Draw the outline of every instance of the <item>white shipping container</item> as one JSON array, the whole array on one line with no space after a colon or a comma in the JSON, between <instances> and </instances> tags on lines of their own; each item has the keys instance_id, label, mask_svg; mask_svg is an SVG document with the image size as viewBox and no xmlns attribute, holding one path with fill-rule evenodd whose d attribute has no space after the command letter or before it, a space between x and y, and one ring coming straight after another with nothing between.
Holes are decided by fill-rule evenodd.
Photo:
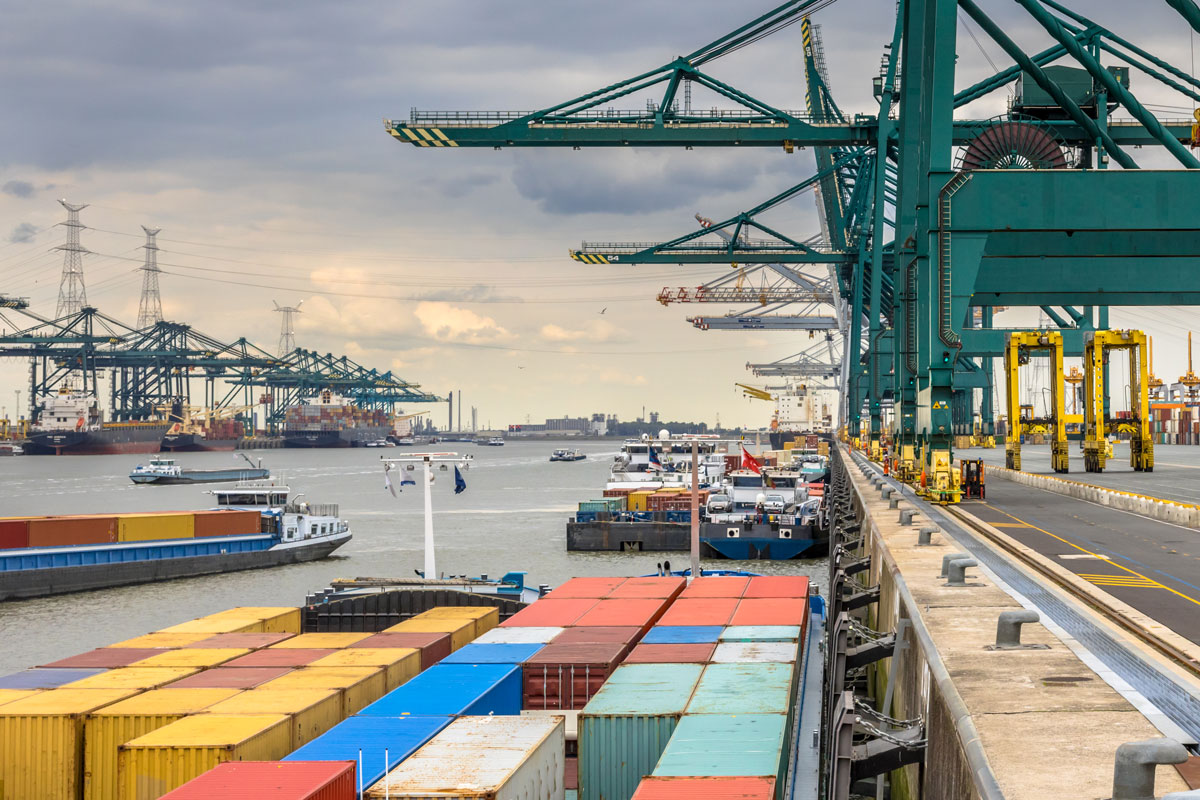
<instances>
[{"instance_id":1,"label":"white shipping container","mask_svg":"<svg viewBox=\"0 0 1200 800\"><path fill-rule=\"evenodd\" d=\"M561 627L495 627L476 639L473 643L484 644L547 644L565 629Z\"/></svg>"},{"instance_id":2,"label":"white shipping container","mask_svg":"<svg viewBox=\"0 0 1200 800\"><path fill-rule=\"evenodd\" d=\"M798 654L798 644L794 642L724 642L718 644L710 659L711 663L731 663L796 662Z\"/></svg>"},{"instance_id":3,"label":"white shipping container","mask_svg":"<svg viewBox=\"0 0 1200 800\"><path fill-rule=\"evenodd\" d=\"M578 735L578 720L579 710L522 710L520 715L524 716L539 717L544 718L554 716L560 716L565 718L565 737L567 741L577 741Z\"/></svg>"},{"instance_id":4,"label":"white shipping container","mask_svg":"<svg viewBox=\"0 0 1200 800\"><path fill-rule=\"evenodd\" d=\"M402 798L412 800L564 800L565 723L561 715L545 717L517 716L459 717L365 793L367 798Z\"/></svg>"}]
</instances>

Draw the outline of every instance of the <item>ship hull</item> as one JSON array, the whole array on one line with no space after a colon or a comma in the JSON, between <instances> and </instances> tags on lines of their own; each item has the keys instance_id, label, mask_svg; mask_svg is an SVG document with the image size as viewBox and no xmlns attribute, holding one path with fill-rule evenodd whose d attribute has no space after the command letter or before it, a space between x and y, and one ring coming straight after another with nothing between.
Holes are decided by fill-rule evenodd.
<instances>
[{"instance_id":1,"label":"ship hull","mask_svg":"<svg viewBox=\"0 0 1200 800\"><path fill-rule=\"evenodd\" d=\"M283 436L285 448L327 448L364 447L370 442L386 438L389 432L386 427L370 426L345 428L338 430L307 430L285 429Z\"/></svg>"},{"instance_id":2,"label":"ship hull","mask_svg":"<svg viewBox=\"0 0 1200 800\"><path fill-rule=\"evenodd\" d=\"M169 485L186 484L194 484L266 479L270 477L269 469L261 468L244 468L224 470L200 470L188 472L178 475L131 474L130 479L137 484Z\"/></svg>"},{"instance_id":3,"label":"ship hull","mask_svg":"<svg viewBox=\"0 0 1200 800\"><path fill-rule=\"evenodd\" d=\"M167 425L151 425L122 426L91 431L36 431L31 434L24 453L31 455L82 455L105 454L146 454L159 452L163 436L167 429Z\"/></svg>"},{"instance_id":4,"label":"ship hull","mask_svg":"<svg viewBox=\"0 0 1200 800\"><path fill-rule=\"evenodd\" d=\"M239 439L211 439L191 434L167 434L163 437L161 444L162 451L169 452L234 451Z\"/></svg>"}]
</instances>

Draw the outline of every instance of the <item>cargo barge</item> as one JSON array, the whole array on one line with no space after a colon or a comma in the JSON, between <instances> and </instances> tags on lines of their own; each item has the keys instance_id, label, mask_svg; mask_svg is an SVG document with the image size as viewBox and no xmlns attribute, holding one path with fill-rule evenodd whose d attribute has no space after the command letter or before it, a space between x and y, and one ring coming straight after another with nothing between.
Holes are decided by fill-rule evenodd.
<instances>
[{"instance_id":1,"label":"cargo barge","mask_svg":"<svg viewBox=\"0 0 1200 800\"><path fill-rule=\"evenodd\" d=\"M77 516L14 518L0 520L0 600L19 599L304 562L327 557L351 539L350 527L338 518L337 505L289 504L287 486L241 486L213 491L219 508L206 511Z\"/></svg>"},{"instance_id":2,"label":"cargo barge","mask_svg":"<svg viewBox=\"0 0 1200 800\"><path fill-rule=\"evenodd\" d=\"M171 485L259 480L270 478L270 474L268 469L256 465L243 455L249 466L229 469L200 470L186 469L176 463L174 459L159 457L152 458L147 465L139 464L130 474L131 481L136 484L149 485Z\"/></svg>"},{"instance_id":3,"label":"cargo barge","mask_svg":"<svg viewBox=\"0 0 1200 800\"><path fill-rule=\"evenodd\" d=\"M388 413L377 409L363 409L328 391L323 391L320 396L287 409L283 429L283 440L286 448L324 448L363 447L380 440L386 440L393 430Z\"/></svg>"}]
</instances>

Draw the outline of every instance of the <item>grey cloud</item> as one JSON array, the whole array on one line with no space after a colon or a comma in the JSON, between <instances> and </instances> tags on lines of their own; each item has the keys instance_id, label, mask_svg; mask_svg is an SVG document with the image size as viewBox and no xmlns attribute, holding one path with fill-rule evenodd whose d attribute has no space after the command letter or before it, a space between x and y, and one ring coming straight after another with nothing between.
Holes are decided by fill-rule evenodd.
<instances>
[{"instance_id":1,"label":"grey cloud","mask_svg":"<svg viewBox=\"0 0 1200 800\"><path fill-rule=\"evenodd\" d=\"M411 299L415 301L448 302L489 302L520 303L524 300L518 296L497 293L492 287L481 285L459 289L441 289L412 295Z\"/></svg>"},{"instance_id":2,"label":"grey cloud","mask_svg":"<svg viewBox=\"0 0 1200 800\"><path fill-rule=\"evenodd\" d=\"M27 181L19 180L9 180L0 187L0 192L14 197L25 198L33 197L35 191L33 184Z\"/></svg>"},{"instance_id":3,"label":"grey cloud","mask_svg":"<svg viewBox=\"0 0 1200 800\"><path fill-rule=\"evenodd\" d=\"M37 228L33 225L27 222L23 222L15 226L8 238L9 243L27 243L33 240L37 233Z\"/></svg>"}]
</instances>

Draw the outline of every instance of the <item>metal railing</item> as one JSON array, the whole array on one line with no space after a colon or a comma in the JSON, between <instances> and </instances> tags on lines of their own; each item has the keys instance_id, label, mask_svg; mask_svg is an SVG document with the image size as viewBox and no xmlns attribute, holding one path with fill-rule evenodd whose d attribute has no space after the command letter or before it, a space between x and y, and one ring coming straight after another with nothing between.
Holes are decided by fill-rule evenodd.
<instances>
[{"instance_id":1,"label":"metal railing","mask_svg":"<svg viewBox=\"0 0 1200 800\"><path fill-rule=\"evenodd\" d=\"M769 250L777 252L797 253L808 251L830 253L835 252L825 244L807 245L802 249L789 242L765 239L740 239L733 251ZM579 252L588 253L622 253L629 254L645 250L663 247L664 242L583 242ZM693 241L683 245L672 246L668 251L672 253L697 253L728 252L729 242L717 242Z\"/></svg>"}]
</instances>

